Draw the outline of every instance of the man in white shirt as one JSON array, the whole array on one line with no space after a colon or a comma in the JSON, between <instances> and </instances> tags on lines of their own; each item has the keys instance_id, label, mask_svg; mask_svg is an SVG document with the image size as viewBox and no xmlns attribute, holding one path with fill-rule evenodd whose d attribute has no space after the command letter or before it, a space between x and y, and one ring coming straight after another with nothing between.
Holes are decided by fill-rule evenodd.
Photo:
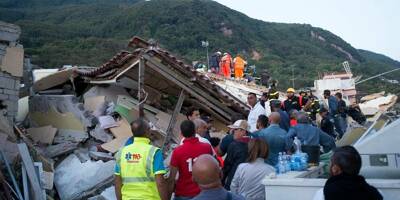
<instances>
[{"instance_id":1,"label":"man in white shirt","mask_svg":"<svg viewBox=\"0 0 400 200\"><path fill-rule=\"evenodd\" d=\"M257 101L257 97L255 93L249 93L247 98L248 104L249 104L251 108L250 112L248 116L248 120L247 120L250 127L249 131L252 132L257 131L257 130L256 126L259 115L266 115L266 111L260 103L260 102Z\"/></svg>"},{"instance_id":2,"label":"man in white shirt","mask_svg":"<svg viewBox=\"0 0 400 200\"><path fill-rule=\"evenodd\" d=\"M206 133L208 126L207 128L207 123L203 120L198 118L191 121L195 124L196 136L198 138L200 142L210 144L211 146L211 144L208 139L205 138L204 135ZM182 146L183 142L184 138L183 138L180 143Z\"/></svg>"}]
</instances>

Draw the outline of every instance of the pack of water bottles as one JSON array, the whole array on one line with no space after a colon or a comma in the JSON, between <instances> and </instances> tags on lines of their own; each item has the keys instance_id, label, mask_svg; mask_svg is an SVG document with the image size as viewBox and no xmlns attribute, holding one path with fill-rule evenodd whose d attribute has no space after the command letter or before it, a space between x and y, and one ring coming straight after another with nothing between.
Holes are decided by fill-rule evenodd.
<instances>
[{"instance_id":1,"label":"pack of water bottles","mask_svg":"<svg viewBox=\"0 0 400 200\"><path fill-rule=\"evenodd\" d=\"M277 173L281 174L285 173L289 171L300 171L307 170L308 166L308 156L306 153L298 152L292 155L289 155L284 152L280 152L278 158L278 163L276 167Z\"/></svg>"}]
</instances>

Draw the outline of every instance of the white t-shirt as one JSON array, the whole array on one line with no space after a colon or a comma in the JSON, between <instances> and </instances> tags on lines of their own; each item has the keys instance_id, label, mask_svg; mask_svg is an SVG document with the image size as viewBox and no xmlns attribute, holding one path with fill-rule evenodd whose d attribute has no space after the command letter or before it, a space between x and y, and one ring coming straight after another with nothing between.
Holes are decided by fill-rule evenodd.
<instances>
[{"instance_id":1,"label":"white t-shirt","mask_svg":"<svg viewBox=\"0 0 400 200\"><path fill-rule=\"evenodd\" d=\"M261 102L257 102L257 104L251 109L249 114L248 116L248 120L247 120L250 127L249 131L252 132L257 131L256 125L257 123L258 117L261 115L265 115L267 114L265 109L264 109L260 103Z\"/></svg>"}]
</instances>

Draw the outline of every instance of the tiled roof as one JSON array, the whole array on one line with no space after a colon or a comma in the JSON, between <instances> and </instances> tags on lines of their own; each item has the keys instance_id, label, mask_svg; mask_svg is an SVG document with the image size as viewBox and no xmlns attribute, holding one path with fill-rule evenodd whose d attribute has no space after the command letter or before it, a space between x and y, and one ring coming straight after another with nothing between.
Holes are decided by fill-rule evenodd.
<instances>
[{"instance_id":1,"label":"tiled roof","mask_svg":"<svg viewBox=\"0 0 400 200\"><path fill-rule=\"evenodd\" d=\"M205 92L214 96L225 105L230 105L232 110L243 114L247 114L249 108L237 98L217 85L208 77L201 73L194 70L191 66L186 64L181 60L177 58L167 51L159 48L155 45L149 43L138 37L133 37L129 43L129 47L135 48L134 52L122 51L101 66L97 68L89 70L90 69L80 69L76 71L78 75L87 80L94 80L98 81L105 80L110 80L123 71L128 67L127 63L139 58L146 54L157 57L165 65L172 68L177 73L198 86L202 88Z\"/></svg>"}]
</instances>

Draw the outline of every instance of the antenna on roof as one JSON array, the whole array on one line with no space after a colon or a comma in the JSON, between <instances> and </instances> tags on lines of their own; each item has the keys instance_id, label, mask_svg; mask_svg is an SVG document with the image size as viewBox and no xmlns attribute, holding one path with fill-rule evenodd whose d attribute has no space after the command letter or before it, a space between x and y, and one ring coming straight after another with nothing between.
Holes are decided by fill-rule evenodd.
<instances>
[{"instance_id":1,"label":"antenna on roof","mask_svg":"<svg viewBox=\"0 0 400 200\"><path fill-rule=\"evenodd\" d=\"M352 74L350 67L350 65L348 61L344 61L342 64L342 65L344 68L347 74Z\"/></svg>"}]
</instances>

